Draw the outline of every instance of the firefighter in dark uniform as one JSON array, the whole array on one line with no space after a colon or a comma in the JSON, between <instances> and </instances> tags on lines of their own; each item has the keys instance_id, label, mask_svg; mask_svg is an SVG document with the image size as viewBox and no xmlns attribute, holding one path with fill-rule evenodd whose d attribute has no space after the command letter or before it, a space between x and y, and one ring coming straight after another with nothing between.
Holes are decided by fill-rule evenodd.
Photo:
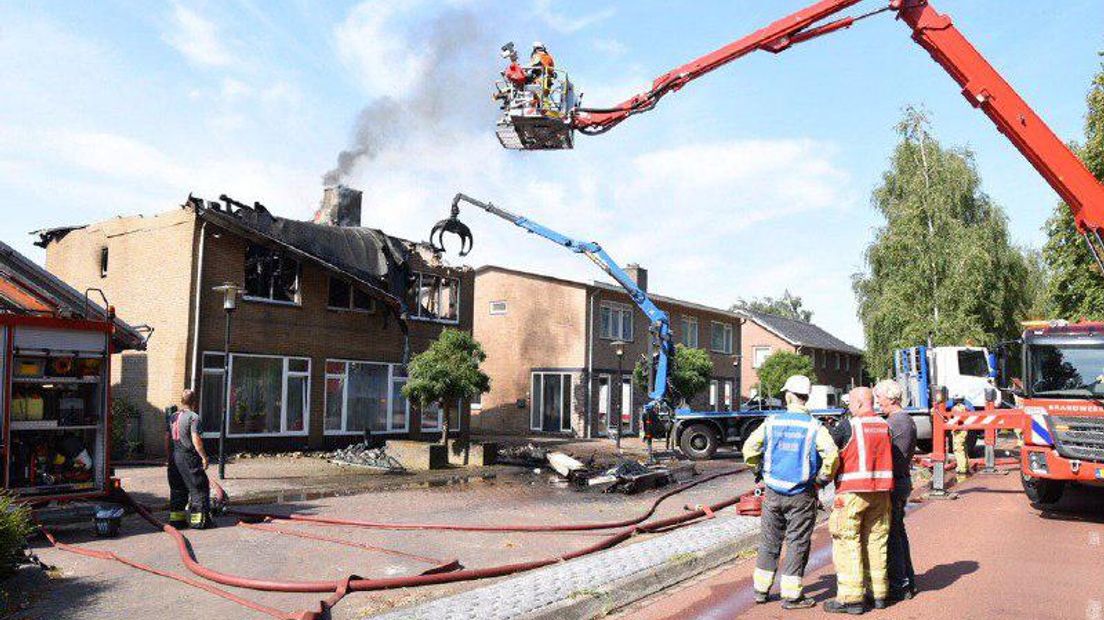
<instances>
[{"instance_id":1,"label":"firefighter in dark uniform","mask_svg":"<svg viewBox=\"0 0 1104 620\"><path fill-rule=\"evenodd\" d=\"M170 525L177 528L190 527L194 529L205 529L213 525L210 516L210 490L206 470L209 462L202 441L199 415L195 410L199 404L197 394L192 390L184 390L181 397L180 408L169 412L166 417L166 445L168 458L167 472L170 491Z\"/></svg>"}]
</instances>

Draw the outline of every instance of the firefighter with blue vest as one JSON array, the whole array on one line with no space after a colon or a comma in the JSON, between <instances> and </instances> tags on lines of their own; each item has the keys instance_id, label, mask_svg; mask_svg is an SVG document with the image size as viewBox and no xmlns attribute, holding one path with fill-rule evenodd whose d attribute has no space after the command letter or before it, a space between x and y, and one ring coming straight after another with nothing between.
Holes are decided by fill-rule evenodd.
<instances>
[{"instance_id":1,"label":"firefighter with blue vest","mask_svg":"<svg viewBox=\"0 0 1104 620\"><path fill-rule=\"evenodd\" d=\"M817 490L832 481L838 452L828 430L809 414L807 404L812 382L804 375L795 375L786 380L784 389L787 411L769 416L745 441L742 451L745 464L758 468L766 488L761 517L761 536L753 579L756 603L766 603L779 568L782 543L786 543L786 554L781 565L780 587L783 609L802 609L814 606L816 602L803 596L802 580L809 554L818 505Z\"/></svg>"}]
</instances>

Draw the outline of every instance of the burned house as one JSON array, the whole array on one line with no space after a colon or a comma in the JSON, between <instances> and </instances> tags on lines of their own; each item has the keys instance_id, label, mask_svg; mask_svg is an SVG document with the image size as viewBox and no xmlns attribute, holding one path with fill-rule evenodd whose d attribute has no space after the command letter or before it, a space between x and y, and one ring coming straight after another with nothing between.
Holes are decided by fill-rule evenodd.
<instances>
[{"instance_id":1,"label":"burned house","mask_svg":"<svg viewBox=\"0 0 1104 620\"><path fill-rule=\"evenodd\" d=\"M153 455L161 451L161 409L176 402L184 386L200 391L203 426L207 436L216 437L224 415L230 450L263 451L328 448L356 441L366 432L392 438L436 436L443 422L439 408L420 409L404 399L405 357L423 350L445 327L470 330L473 277L470 270L445 266L423 245L360 226L361 192L339 186L327 188L320 208L311 222L280 218L260 204L247 205L222 195L217 203L190 196L181 208L151 217L129 217L41 232L41 245L47 249L46 268L78 288L96 287L107 292L122 319L134 315L157 330L147 351L124 354L114 366L115 395L142 407L145 450ZM244 288L232 317L229 360L223 353L227 318L221 294L213 289L227 282Z\"/></svg>"}]
</instances>

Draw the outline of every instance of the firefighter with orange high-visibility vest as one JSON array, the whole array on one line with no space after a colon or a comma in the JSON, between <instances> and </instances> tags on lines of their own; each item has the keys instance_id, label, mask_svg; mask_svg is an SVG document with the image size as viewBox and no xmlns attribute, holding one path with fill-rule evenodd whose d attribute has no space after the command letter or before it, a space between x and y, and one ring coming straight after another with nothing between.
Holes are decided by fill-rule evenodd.
<instances>
[{"instance_id":1,"label":"firefighter with orange high-visibility vest","mask_svg":"<svg viewBox=\"0 0 1104 620\"><path fill-rule=\"evenodd\" d=\"M891 510L891 492L894 486L891 436L888 422L874 413L872 389L860 386L849 393L850 416L836 424L831 434L840 450L840 464L836 478L836 497L829 521L829 529L833 539L833 560L837 573L837 598L824 602L824 611L832 613L861 614L865 612L865 583L869 582L874 609L886 608L888 593L887 555Z\"/></svg>"}]
</instances>

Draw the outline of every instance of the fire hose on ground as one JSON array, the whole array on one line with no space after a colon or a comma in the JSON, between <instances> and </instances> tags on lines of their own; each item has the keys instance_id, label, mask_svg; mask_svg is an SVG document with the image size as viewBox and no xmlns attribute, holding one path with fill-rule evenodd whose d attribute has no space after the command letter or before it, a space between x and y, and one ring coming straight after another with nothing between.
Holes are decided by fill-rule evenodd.
<instances>
[{"instance_id":1,"label":"fire hose on ground","mask_svg":"<svg viewBox=\"0 0 1104 620\"><path fill-rule=\"evenodd\" d=\"M122 490L122 498L148 523L170 535L176 543L181 560L190 572L209 581L227 586L263 591L295 593L332 593L331 597L320 602L320 611L283 612L240 597L220 588L185 576L154 568L107 551L89 550L58 542L50 533L42 529L49 542L61 550L101 559L114 560L132 567L199 588L275 618L313 620L320 618L349 592L424 586L504 576L531 570L608 549L638 534L669 530L689 523L741 502L741 496L732 497L713 504L696 507L678 515L645 523L665 500L706 482L746 471L742 468L711 474L660 495L643 514L637 517L616 522L553 525L504 525L498 526L371 522L306 515L281 515L232 510L226 512L247 519L285 520L392 530L432 530L494 532L572 532L596 530L619 530L593 544L559 556L482 568L457 570L459 563L455 561L443 563L417 575L369 579L354 575L338 580L310 581L282 581L251 578L224 573L204 566L197 560L187 538L175 528L158 520L149 509L136 502ZM345 544L349 541L266 527L266 531L301 536ZM225 492L214 482L215 492L225 498Z\"/></svg>"}]
</instances>

